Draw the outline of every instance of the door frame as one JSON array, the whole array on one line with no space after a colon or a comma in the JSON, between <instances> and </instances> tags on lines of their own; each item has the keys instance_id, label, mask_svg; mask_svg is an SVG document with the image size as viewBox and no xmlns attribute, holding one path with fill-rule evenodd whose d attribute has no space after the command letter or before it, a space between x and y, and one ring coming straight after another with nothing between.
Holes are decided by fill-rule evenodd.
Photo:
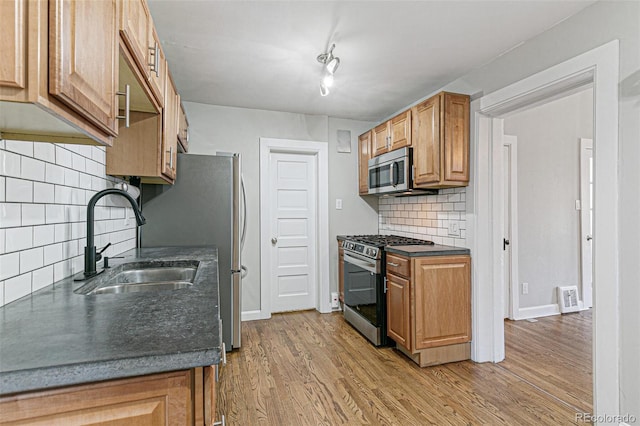
<instances>
[{"instance_id":1,"label":"door frame","mask_svg":"<svg viewBox=\"0 0 640 426\"><path fill-rule=\"evenodd\" d=\"M251 319L271 319L271 241L269 215L269 178L271 171L271 167L269 159L271 153L297 154L314 156L316 162L318 183L316 208L317 226L316 233L317 237L316 268L317 272L316 299L315 304L318 311L322 313L328 313L332 311L330 306L329 267L328 184L328 143L322 142L267 138L260 138L260 274L261 289L260 294L260 311L252 313Z\"/></svg>"},{"instance_id":2,"label":"door frame","mask_svg":"<svg viewBox=\"0 0 640 426\"><path fill-rule=\"evenodd\" d=\"M589 173L589 163L586 154L586 150L591 150L591 159L593 156L593 140L589 138L580 138L580 229L580 272L579 274L581 282L580 289L582 309L587 309L593 307L593 276L590 284L585 289L584 265L585 261L588 257L585 254L585 242L584 237L588 228L585 212L589 210L589 205L584 206L586 198L590 201L589 187L585 188L584 182L586 178L588 184L590 176ZM591 255L593 252L593 246L592 244Z\"/></svg>"},{"instance_id":3,"label":"door frame","mask_svg":"<svg viewBox=\"0 0 640 426\"><path fill-rule=\"evenodd\" d=\"M509 152L510 170L509 177L510 201L509 205L510 215L510 241L509 248L511 256L509 260L505 254L507 252L503 250L503 262L511 261L510 274L510 283L508 317L510 320L519 319L519 301L518 258L518 207L517 202L518 198L517 159L517 137L512 135L503 135L503 147L509 147ZM507 282L506 277L503 277L505 283Z\"/></svg>"},{"instance_id":4,"label":"door frame","mask_svg":"<svg viewBox=\"0 0 640 426\"><path fill-rule=\"evenodd\" d=\"M469 243L474 257L473 284L473 325L472 360L479 362L498 362L504 359L505 351L503 309L504 291L500 277L504 270L501 260L503 223L504 219L502 188L502 117L521 109L548 102L593 84L594 96L594 167L595 184L594 197L593 284L594 290L593 341L594 415L618 415L620 408L619 366L620 350L619 274L618 269L619 256L618 239L619 222L618 187L618 120L619 40L614 40L601 46L477 99L472 102L472 164L476 165L472 183L468 189L467 218Z\"/></svg>"}]
</instances>

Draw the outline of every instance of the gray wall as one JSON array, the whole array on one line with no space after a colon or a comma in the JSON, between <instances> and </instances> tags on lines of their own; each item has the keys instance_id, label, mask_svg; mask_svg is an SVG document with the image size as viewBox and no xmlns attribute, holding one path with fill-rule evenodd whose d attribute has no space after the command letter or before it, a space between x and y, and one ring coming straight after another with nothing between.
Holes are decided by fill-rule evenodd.
<instances>
[{"instance_id":1,"label":"gray wall","mask_svg":"<svg viewBox=\"0 0 640 426\"><path fill-rule=\"evenodd\" d=\"M218 151L241 153L243 172L247 189L248 231L242 261L250 270L243 282L242 303L243 312L260 310L260 264L259 141L261 137L325 142L329 143L329 222L331 291L337 291L337 250L334 243L337 233L377 233L377 212L357 195L357 136L374 124L345 120L335 120L325 116L320 116L218 106L184 102L190 125L190 143L189 152L195 154L214 154ZM350 154L336 153L337 129L352 130L352 150ZM335 198L342 198L344 210L335 211Z\"/></svg>"},{"instance_id":2,"label":"gray wall","mask_svg":"<svg viewBox=\"0 0 640 426\"><path fill-rule=\"evenodd\" d=\"M521 282L529 283L529 294L520 296L520 308L539 306L557 303L556 287L560 285L580 285L580 211L575 210L575 200L580 199L580 149L579 138L592 138L593 122L593 89L584 91L510 116L503 121L505 134L517 136L518 246L518 291L521 291Z\"/></svg>"},{"instance_id":3,"label":"gray wall","mask_svg":"<svg viewBox=\"0 0 640 426\"><path fill-rule=\"evenodd\" d=\"M619 79L620 83L619 120L619 144L620 166L618 195L619 199L620 223L619 233L620 315L610 321L618 321L620 325L621 348L620 375L621 387L620 391L621 413L628 413L640 418L640 361L637 355L640 351L640 316L637 312L640 301L640 286L637 281L640 276L640 200L640 89L640 1L599 1L581 12L493 61L446 86L446 90L475 94L487 94L545 69L616 39L620 42Z\"/></svg>"}]
</instances>

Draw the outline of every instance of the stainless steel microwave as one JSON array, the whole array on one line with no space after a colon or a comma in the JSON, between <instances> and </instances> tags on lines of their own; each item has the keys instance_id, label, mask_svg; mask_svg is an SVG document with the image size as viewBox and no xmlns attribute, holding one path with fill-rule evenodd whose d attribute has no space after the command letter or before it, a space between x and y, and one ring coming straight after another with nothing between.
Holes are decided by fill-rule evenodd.
<instances>
[{"instance_id":1,"label":"stainless steel microwave","mask_svg":"<svg viewBox=\"0 0 640 426\"><path fill-rule=\"evenodd\" d=\"M381 155L373 158L368 161L368 193L378 195L392 194L393 195L406 195L435 194L439 191L430 189L414 189L412 172L413 170L413 161L412 148L408 147L404 147Z\"/></svg>"}]
</instances>

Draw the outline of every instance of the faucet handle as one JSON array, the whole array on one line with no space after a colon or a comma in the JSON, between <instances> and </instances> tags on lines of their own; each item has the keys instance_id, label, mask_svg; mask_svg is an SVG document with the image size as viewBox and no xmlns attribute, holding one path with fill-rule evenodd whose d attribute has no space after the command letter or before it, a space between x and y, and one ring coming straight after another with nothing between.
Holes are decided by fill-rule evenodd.
<instances>
[{"instance_id":1,"label":"faucet handle","mask_svg":"<svg viewBox=\"0 0 640 426\"><path fill-rule=\"evenodd\" d=\"M112 245L112 243L110 242L104 246L101 250L96 253L96 259L94 260L98 261L102 259L102 254L108 247Z\"/></svg>"}]
</instances>

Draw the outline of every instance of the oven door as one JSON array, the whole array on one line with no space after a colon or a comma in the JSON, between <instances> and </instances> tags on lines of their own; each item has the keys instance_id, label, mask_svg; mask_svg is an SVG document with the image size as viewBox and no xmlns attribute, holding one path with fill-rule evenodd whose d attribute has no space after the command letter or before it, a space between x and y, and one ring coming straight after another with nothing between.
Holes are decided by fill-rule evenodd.
<instances>
[{"instance_id":1,"label":"oven door","mask_svg":"<svg viewBox=\"0 0 640 426\"><path fill-rule=\"evenodd\" d=\"M384 315L383 308L385 304L383 286L383 278L380 272L379 262L350 253L344 252L344 303L353 310L358 313L374 326L378 327L383 325L384 321Z\"/></svg>"}]
</instances>

